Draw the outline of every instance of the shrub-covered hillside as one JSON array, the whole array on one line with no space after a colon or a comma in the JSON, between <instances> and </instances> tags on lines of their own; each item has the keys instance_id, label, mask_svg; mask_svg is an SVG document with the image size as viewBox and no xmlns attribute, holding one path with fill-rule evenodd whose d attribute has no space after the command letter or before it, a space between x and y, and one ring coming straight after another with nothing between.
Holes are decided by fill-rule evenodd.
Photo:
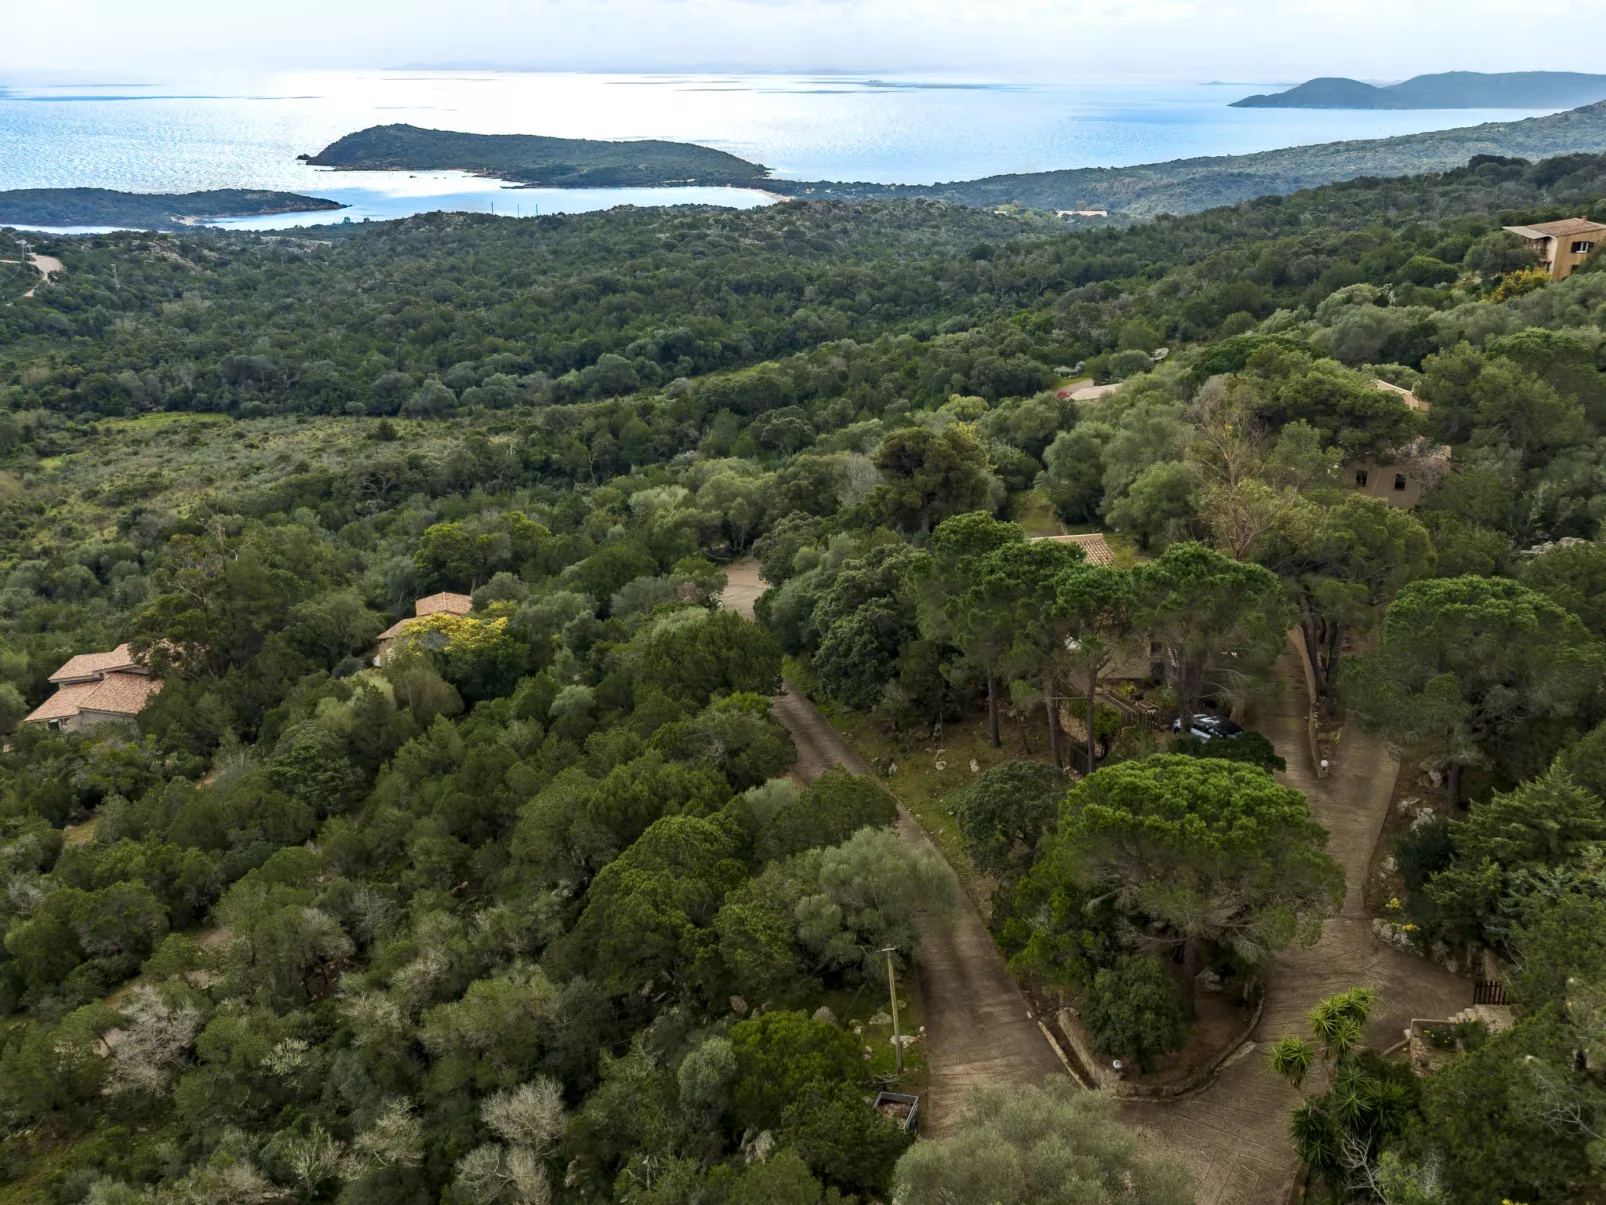
<instances>
[{"instance_id":1,"label":"shrub-covered hillside","mask_svg":"<svg viewBox=\"0 0 1606 1205\"><path fill-rule=\"evenodd\" d=\"M1247 738L1196 768L1102 713L1098 685L1121 639L1150 645L1153 697L1183 715L1265 700L1288 628L1302 628L1325 715L1382 729L1407 763L1441 773L1448 799L1401 859L1420 941L1490 950L1510 967L1517 1023L1425 1086L1356 1062L1386 1107L1355 1131L1341 1112L1304 1153L1341 1196L1374 1171L1442 1202L1571 1202L1597 1190L1598 1073L1599 960L1600 897L1602 662L1606 497L1606 259L1553 283L1500 227L1602 208L1602 160L1583 157L1345 185L1099 233L932 203L785 204L761 212L647 211L516 221L446 215L310 235L130 234L36 243L67 275L0 283L0 1201L711 1202L881 1200L943 1166L869 1104L896 1077L881 1009L887 947L906 970L958 891L940 858L893 835L893 798L872 778L789 779L795 748L768 706L783 671L901 741L968 717L1016 717L1045 763L979 786L962 822L971 855L1004 889L999 928L1019 970L1058 991L1102 987L1109 1042L1134 1042L1133 1009L1154 1020L1136 1058L1182 1032L1189 1003L1166 967L1211 964L1246 979L1333 910L1342 886L1301 797L1267 776L1278 754ZM68 657L124 644L164 685L132 723L70 733L24 722ZM1101 1145L1109 1192L1152 1174L1101 1115L1051 1101ZM754 555L770 588L753 623L717 606L729 563ZM1411 511L1356 492L1356 466L1411 476L1423 493ZM1123 554L1113 566L1025 535L1102 530ZM379 634L442 591L471 600L414 624L376 665ZM1122 858L1125 824L1156 842ZM1147 816L1157 798L1194 818Z\"/></svg>"}]
</instances>

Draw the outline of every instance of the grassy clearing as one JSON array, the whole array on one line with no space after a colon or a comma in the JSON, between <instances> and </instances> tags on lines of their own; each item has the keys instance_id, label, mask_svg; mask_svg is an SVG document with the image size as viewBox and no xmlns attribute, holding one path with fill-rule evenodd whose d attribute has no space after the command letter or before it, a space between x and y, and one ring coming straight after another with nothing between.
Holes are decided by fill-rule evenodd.
<instances>
[{"instance_id":1,"label":"grassy clearing","mask_svg":"<svg viewBox=\"0 0 1606 1205\"><path fill-rule=\"evenodd\" d=\"M960 797L982 772L1004 761L1025 759L1048 762L1047 737L1039 717L1028 717L1024 738L1019 722L1001 715L1001 748L994 749L987 743L985 714L945 726L939 736L900 740L877 714L850 711L828 699L817 688L817 681L805 662L786 660L787 679L815 702L825 717L866 760L881 773L882 780L939 847L984 915L989 912L995 881L975 868L958 829L956 810Z\"/></svg>"},{"instance_id":2,"label":"grassy clearing","mask_svg":"<svg viewBox=\"0 0 1606 1205\"><path fill-rule=\"evenodd\" d=\"M235 421L229 415L182 412L155 412L132 417L105 419L98 424L99 429L114 431L141 431L160 430L178 424L191 426L198 425L227 425Z\"/></svg>"},{"instance_id":3,"label":"grassy clearing","mask_svg":"<svg viewBox=\"0 0 1606 1205\"><path fill-rule=\"evenodd\" d=\"M1042 490L1032 490L1022 494L1017 498L1011 518L1021 526L1028 538L1064 534L1067 530L1060 520L1052 503Z\"/></svg>"},{"instance_id":4,"label":"grassy clearing","mask_svg":"<svg viewBox=\"0 0 1606 1205\"><path fill-rule=\"evenodd\" d=\"M905 1044L905 1066L901 1076L897 1071L887 988L884 970L880 975L872 974L868 982L857 989L842 989L825 994L820 1003L831 1010L841 1025L853 1032L859 1038L871 1080L895 1091L918 1094L924 1090L926 1075L924 1042L919 1039ZM923 1022L923 1004L914 974L900 973L898 979L899 1022L901 1035L919 1037Z\"/></svg>"}]
</instances>

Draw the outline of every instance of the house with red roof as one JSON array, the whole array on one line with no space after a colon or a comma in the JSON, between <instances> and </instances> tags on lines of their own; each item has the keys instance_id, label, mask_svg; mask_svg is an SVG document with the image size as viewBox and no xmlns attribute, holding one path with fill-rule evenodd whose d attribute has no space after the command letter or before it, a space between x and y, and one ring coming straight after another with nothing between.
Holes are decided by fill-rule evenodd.
<instances>
[{"instance_id":1,"label":"house with red roof","mask_svg":"<svg viewBox=\"0 0 1606 1205\"><path fill-rule=\"evenodd\" d=\"M151 677L147 668L136 663L126 642L109 652L82 654L72 657L48 679L58 688L54 694L25 718L25 722L39 723L67 732L81 731L111 721L131 721L143 709L150 697L160 690L162 683Z\"/></svg>"}]
</instances>

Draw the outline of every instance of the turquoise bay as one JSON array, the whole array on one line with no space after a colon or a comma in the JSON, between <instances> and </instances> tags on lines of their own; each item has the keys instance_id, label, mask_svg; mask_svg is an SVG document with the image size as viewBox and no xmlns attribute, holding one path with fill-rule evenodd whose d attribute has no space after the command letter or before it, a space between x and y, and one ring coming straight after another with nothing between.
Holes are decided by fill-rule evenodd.
<instances>
[{"instance_id":1,"label":"turquoise bay","mask_svg":"<svg viewBox=\"0 0 1606 1205\"><path fill-rule=\"evenodd\" d=\"M527 215L649 204L757 205L770 199L761 192L727 189L522 190L456 173L329 172L296 161L349 131L389 122L489 133L531 133L606 139L658 138L702 143L766 164L781 178L922 183L1067 167L1131 164L1422 131L1534 115L1531 111L1489 110L1342 111L1227 108L1234 98L1279 86L1265 81L1202 84L1075 79L1035 82L951 78L736 75L655 76L487 71L392 70L98 81L75 75L26 74L0 78L0 189L81 186L167 192L229 187L275 188L329 197L350 207L340 213L247 219L229 223L259 228L396 217L437 208Z\"/></svg>"}]
</instances>

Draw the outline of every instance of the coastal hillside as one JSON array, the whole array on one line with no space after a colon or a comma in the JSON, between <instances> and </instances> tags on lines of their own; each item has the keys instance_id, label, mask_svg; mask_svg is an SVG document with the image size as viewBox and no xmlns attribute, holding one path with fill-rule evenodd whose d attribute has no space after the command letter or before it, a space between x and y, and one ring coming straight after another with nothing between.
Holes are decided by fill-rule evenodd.
<instances>
[{"instance_id":1,"label":"coastal hillside","mask_svg":"<svg viewBox=\"0 0 1606 1205\"><path fill-rule=\"evenodd\" d=\"M1601 1205L1599 1041L1606 990L1606 542L1606 255L1555 281L1506 227L1606 211L1606 156L1334 185L1125 229L1072 230L1049 218L931 202L656 208L513 219L453 212L330 227L313 239L219 229L0 240L0 260L49 259L52 274L0 269L0 1205L1189 1205L1191 1173L1221 1202L1280 1202L1308 1159L1312 1202L1355 1205L1356 1174L1396 1177L1390 1205ZM1162 1139L1123 1130L1113 1093L1073 1090L1043 1032L1051 1022L1150 1089L1192 1052L1220 1060L1262 1016L1335 1024L1252 1053L1181 1106L1144 1106ZM1204 738L1152 729L1237 709L1250 731ZM1449 1019L1496 989L1512 1001L1487 1022ZM1156 651L1123 673L1106 653L1129 641ZM1441 964L1489 968L1480 989Z\"/></svg>"},{"instance_id":2,"label":"coastal hillside","mask_svg":"<svg viewBox=\"0 0 1606 1205\"><path fill-rule=\"evenodd\" d=\"M346 136L303 160L313 165L352 170L461 170L490 175L521 183L553 187L610 187L696 184L707 186L751 184L766 178L768 169L724 152L692 144L652 140L620 142L557 138L532 135L488 135L425 129L403 124L371 127Z\"/></svg>"},{"instance_id":3,"label":"coastal hillside","mask_svg":"<svg viewBox=\"0 0 1606 1205\"><path fill-rule=\"evenodd\" d=\"M1232 107L1251 108L1420 109L1451 108L1571 108L1606 99L1606 75L1565 72L1535 71L1491 74L1461 71L1417 76L1397 84L1378 86L1343 77L1319 77L1280 93L1253 95L1233 103Z\"/></svg>"},{"instance_id":4,"label":"coastal hillside","mask_svg":"<svg viewBox=\"0 0 1606 1205\"><path fill-rule=\"evenodd\" d=\"M972 181L924 186L768 182L767 189L821 199L928 197L974 206L1020 205L1040 209L1100 208L1125 217L1188 213L1268 195L1286 195L1299 190L1362 177L1395 177L1460 168L1476 156L1531 159L1606 151L1606 101L1542 117L1379 139L1336 142L1235 156L1207 157L1115 168L1089 168L995 176Z\"/></svg>"},{"instance_id":5,"label":"coastal hillside","mask_svg":"<svg viewBox=\"0 0 1606 1205\"><path fill-rule=\"evenodd\" d=\"M146 194L96 188L49 188L0 191L0 226L112 226L164 230L178 229L206 219L333 210L341 207L336 201L292 193L234 189L200 191L184 194Z\"/></svg>"}]
</instances>

